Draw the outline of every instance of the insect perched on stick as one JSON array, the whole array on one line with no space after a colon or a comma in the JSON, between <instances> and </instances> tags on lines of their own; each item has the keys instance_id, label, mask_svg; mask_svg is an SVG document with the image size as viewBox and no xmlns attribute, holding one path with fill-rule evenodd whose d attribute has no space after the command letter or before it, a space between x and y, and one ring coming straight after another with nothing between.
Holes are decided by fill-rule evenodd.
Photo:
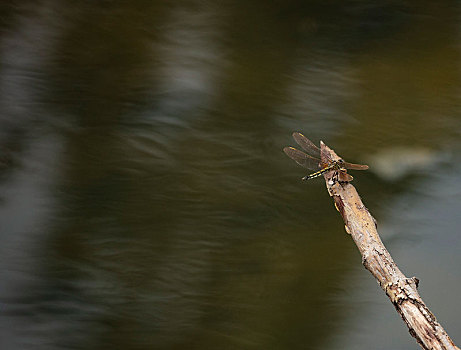
<instances>
[{"instance_id":1,"label":"insect perched on stick","mask_svg":"<svg viewBox=\"0 0 461 350\"><path fill-rule=\"evenodd\" d=\"M300 165L308 169L317 171L302 178L302 180L308 180L314 178L331 171L335 171L333 178L340 182L349 182L353 180L352 176L348 174L346 169L359 170L368 170L368 165L355 164L347 162L341 159L337 160L333 160L326 154L321 152L320 148L315 145L314 143L299 132L294 132L293 137L295 140L308 154L292 147L286 147L283 149L286 154Z\"/></svg>"}]
</instances>

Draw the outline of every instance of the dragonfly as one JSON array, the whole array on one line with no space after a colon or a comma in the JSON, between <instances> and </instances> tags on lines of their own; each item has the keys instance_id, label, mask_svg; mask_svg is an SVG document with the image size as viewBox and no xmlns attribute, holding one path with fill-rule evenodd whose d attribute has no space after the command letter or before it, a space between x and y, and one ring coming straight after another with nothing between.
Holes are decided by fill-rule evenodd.
<instances>
[{"instance_id":1,"label":"dragonfly","mask_svg":"<svg viewBox=\"0 0 461 350\"><path fill-rule=\"evenodd\" d=\"M321 175L330 171L335 171L334 176L339 182L348 182L352 181L353 177L347 173L346 169L359 170L368 170L368 165L357 164L346 162L342 159L336 160L331 159L327 154L322 153L322 157L320 157L321 151L314 143L302 134L298 132L294 132L292 136L297 143L309 154L307 154L293 147L285 147L283 150L289 157L305 168L312 170L317 170L317 171L308 175L303 177L302 180L309 180L321 176Z\"/></svg>"}]
</instances>

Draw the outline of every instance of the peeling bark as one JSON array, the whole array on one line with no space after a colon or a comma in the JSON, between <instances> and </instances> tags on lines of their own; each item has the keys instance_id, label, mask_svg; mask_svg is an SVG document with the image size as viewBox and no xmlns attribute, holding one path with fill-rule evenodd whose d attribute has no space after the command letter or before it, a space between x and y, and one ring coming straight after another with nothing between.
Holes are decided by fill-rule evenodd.
<instances>
[{"instance_id":1,"label":"peeling bark","mask_svg":"<svg viewBox=\"0 0 461 350\"><path fill-rule=\"evenodd\" d=\"M328 191L333 200L336 208L344 220L346 232L351 235L361 254L364 267L371 272L398 312L408 327L411 334L423 349L460 350L454 343L422 300L417 290L419 281L416 277L408 278L402 273L383 244L377 231L377 223L363 203L354 186L349 183L341 183L335 180L335 175L332 171L324 174ZM321 157L328 156L334 160L340 159L337 154L321 141Z\"/></svg>"}]
</instances>

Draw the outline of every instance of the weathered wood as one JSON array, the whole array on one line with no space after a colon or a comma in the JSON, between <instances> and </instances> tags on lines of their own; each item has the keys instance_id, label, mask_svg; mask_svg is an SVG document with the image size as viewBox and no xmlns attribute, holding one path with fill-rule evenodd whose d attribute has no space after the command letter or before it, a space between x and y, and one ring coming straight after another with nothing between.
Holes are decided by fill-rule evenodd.
<instances>
[{"instance_id":1,"label":"weathered wood","mask_svg":"<svg viewBox=\"0 0 461 350\"><path fill-rule=\"evenodd\" d=\"M334 179L334 171L324 174L328 191L334 202L336 208L344 220L346 233L350 234L358 248L362 257L362 262L366 269L370 271L386 294L408 327L410 333L417 341L423 349L460 350L454 343L422 300L417 290L419 280L414 277L408 278L402 273L383 244L377 231L377 223L363 203L354 186L349 183L340 183ZM339 160L338 155L321 141L321 157L329 156L332 160Z\"/></svg>"}]
</instances>

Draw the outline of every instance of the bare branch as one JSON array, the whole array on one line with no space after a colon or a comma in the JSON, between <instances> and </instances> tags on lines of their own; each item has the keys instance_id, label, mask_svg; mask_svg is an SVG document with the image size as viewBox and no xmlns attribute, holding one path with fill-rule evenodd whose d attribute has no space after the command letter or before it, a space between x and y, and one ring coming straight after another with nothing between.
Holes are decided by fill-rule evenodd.
<instances>
[{"instance_id":1,"label":"bare branch","mask_svg":"<svg viewBox=\"0 0 461 350\"><path fill-rule=\"evenodd\" d=\"M417 290L419 280L414 277L408 278L402 273L383 244L377 231L376 221L362 202L354 186L349 183L341 183L335 180L333 171L324 174L328 191L334 202L336 208L344 220L346 232L350 234L361 254L363 264L371 273L385 292L408 327L410 333L417 341L423 349L460 350L454 343L421 298ZM337 154L321 141L321 155L334 160L340 160Z\"/></svg>"}]
</instances>

